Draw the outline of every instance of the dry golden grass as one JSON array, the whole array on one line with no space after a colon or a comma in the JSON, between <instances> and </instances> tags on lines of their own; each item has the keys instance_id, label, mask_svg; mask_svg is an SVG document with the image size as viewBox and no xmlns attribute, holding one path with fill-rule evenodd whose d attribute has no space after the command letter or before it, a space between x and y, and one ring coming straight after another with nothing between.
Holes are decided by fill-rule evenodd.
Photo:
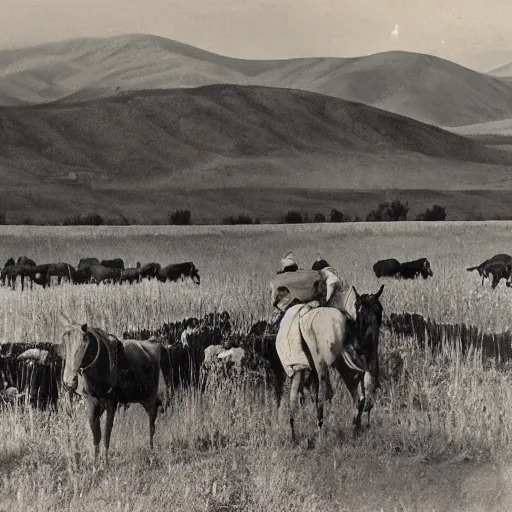
<instances>
[{"instance_id":1,"label":"dry golden grass","mask_svg":"<svg viewBox=\"0 0 512 512\"><path fill-rule=\"evenodd\" d=\"M512 504L510 454L512 388L508 374L483 368L478 352L463 358L455 348L446 347L437 358L417 348L412 339L394 339L383 329L381 345L383 357L396 350L404 357L404 370L397 382L385 383L372 414L372 428L356 439L351 434L352 405L339 382L333 403L328 407L325 431L312 450L305 447L315 431L314 410L310 399L299 416L300 446L290 446L286 402L278 409L270 391L247 382L225 383L209 387L203 397L193 391L178 391L168 412L158 419L154 453L148 450L147 418L139 405L119 413L113 430L111 466L92 473L92 442L83 405L77 405L74 416L18 410L0 412L0 511L111 510L255 511L264 510L381 511L508 510ZM3 341L58 340L54 319L60 308L76 320L101 326L119 335L125 328L158 326L164 321L218 309L229 311L238 327L245 328L270 313L267 284L284 252L291 249L304 268L312 263L318 250L347 276L360 292L376 291L379 284L370 267L378 258L395 257L401 261L427 255L434 269L434 279L409 283L387 279L382 301L386 312L415 311L443 321L463 321L494 331L508 329L512 293L501 284L497 290L481 289L478 277L464 270L494 254L509 251L509 223L490 223L425 225L410 223L389 225L262 226L250 228L196 228L188 235L186 229L151 227L67 230L63 229L34 230L31 237L13 230L1 238L5 258L26 254L40 262L62 260L75 264L83 256L120 256L128 260L171 262L194 260L200 270L202 285L147 283L131 286L64 286L27 292L0 290L0 336Z\"/></svg>"}]
</instances>

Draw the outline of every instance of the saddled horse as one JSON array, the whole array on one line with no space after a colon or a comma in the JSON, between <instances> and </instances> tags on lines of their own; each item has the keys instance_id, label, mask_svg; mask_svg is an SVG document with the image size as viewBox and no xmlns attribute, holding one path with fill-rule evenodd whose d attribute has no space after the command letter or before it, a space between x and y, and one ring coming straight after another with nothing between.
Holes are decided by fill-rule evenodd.
<instances>
[{"instance_id":1,"label":"saddled horse","mask_svg":"<svg viewBox=\"0 0 512 512\"><path fill-rule=\"evenodd\" d=\"M292 374L291 381L289 403L290 409L290 423L292 440L296 440L295 429L295 418L298 407L299 398L307 381L312 381L316 407L318 429L323 425L325 399L329 400L332 395L332 388L328 369L332 367L337 370L353 399L356 409L353 424L356 431L360 430L362 414L367 411L369 424L370 411L373 406L373 395L375 388L379 386L378 377L379 368L378 361L378 342L383 309L379 300L384 288L383 284L377 293L359 295L355 289L357 318L354 322L344 313L334 307L319 307L308 310L299 311L298 326L307 363ZM281 324L288 314L294 314L290 306L281 319ZM313 372L314 378L306 378L309 372ZM299 310L307 305L297 306Z\"/></svg>"},{"instance_id":2,"label":"saddled horse","mask_svg":"<svg viewBox=\"0 0 512 512\"><path fill-rule=\"evenodd\" d=\"M115 414L119 404L139 403L143 406L149 416L149 443L152 450L155 425L159 407L166 409L169 400L168 389L162 370L162 344L147 341L127 340L122 341L98 328L74 324L61 313L60 320L63 328L62 343L62 355L64 359L63 385L68 392L74 391L78 385L78 375L82 375L84 392L87 402L90 427L93 435L95 464L99 453L99 446L101 439L100 418L105 410L107 415L104 440L106 461L108 464L108 453Z\"/></svg>"}]
</instances>

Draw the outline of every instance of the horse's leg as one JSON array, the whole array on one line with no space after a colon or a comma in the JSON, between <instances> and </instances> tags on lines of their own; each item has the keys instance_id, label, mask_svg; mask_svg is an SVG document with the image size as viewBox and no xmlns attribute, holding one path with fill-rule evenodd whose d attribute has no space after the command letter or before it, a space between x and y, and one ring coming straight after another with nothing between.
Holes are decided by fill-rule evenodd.
<instances>
[{"instance_id":1,"label":"horse's leg","mask_svg":"<svg viewBox=\"0 0 512 512\"><path fill-rule=\"evenodd\" d=\"M317 405L317 425L319 430L323 427L324 412L324 407L326 396L327 388L330 387L330 381L328 385L327 383L329 380L329 370L323 361L319 366L318 371L318 380Z\"/></svg>"},{"instance_id":2,"label":"horse's leg","mask_svg":"<svg viewBox=\"0 0 512 512\"><path fill-rule=\"evenodd\" d=\"M158 411L157 399L156 398L148 404L143 406L148 414L149 424L149 440L150 448L152 451L154 446L153 441L155 431L155 423Z\"/></svg>"},{"instance_id":3,"label":"horse's leg","mask_svg":"<svg viewBox=\"0 0 512 512\"><path fill-rule=\"evenodd\" d=\"M107 409L107 413L105 429L105 436L104 440L105 448L105 459L107 465L108 463L108 456L112 429L117 408L117 400L108 400Z\"/></svg>"},{"instance_id":4,"label":"horse's leg","mask_svg":"<svg viewBox=\"0 0 512 512\"><path fill-rule=\"evenodd\" d=\"M292 377L290 389L289 405L290 411L290 421L291 433L292 441L296 442L295 427L295 418L298 408L298 403L299 391L302 378L302 371L297 371Z\"/></svg>"},{"instance_id":5,"label":"horse's leg","mask_svg":"<svg viewBox=\"0 0 512 512\"><path fill-rule=\"evenodd\" d=\"M101 430L100 419L103 412L103 407L96 399L90 398L87 402L88 410L88 414L90 427L93 435L94 453L94 466L96 466L97 459L99 454L99 447L101 439Z\"/></svg>"},{"instance_id":6,"label":"horse's leg","mask_svg":"<svg viewBox=\"0 0 512 512\"><path fill-rule=\"evenodd\" d=\"M354 430L357 434L361 429L361 421L363 410L364 412L365 404L364 385L362 379L358 379L358 382L353 395L357 411L353 419Z\"/></svg>"}]
</instances>

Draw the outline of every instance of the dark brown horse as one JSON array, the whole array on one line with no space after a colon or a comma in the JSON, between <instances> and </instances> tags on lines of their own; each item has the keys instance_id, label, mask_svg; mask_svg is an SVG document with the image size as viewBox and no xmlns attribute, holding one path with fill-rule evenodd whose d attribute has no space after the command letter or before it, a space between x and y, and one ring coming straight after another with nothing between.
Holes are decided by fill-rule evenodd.
<instances>
[{"instance_id":1,"label":"dark brown horse","mask_svg":"<svg viewBox=\"0 0 512 512\"><path fill-rule=\"evenodd\" d=\"M313 383L317 415L317 423L320 430L323 424L325 399L329 400L332 394L329 372L330 367L335 368L343 380L356 405L356 411L353 421L356 432L361 428L361 418L364 411L368 412L368 423L375 388L379 386L378 377L378 349L379 331L382 320L382 306L379 301L384 285L374 294L365 294L360 296L355 289L357 318L355 322L337 309L330 307L320 307L308 310L303 309L297 320L305 357L303 366L292 374L290 392L290 422L292 439L296 440L295 429L295 418L298 406L299 395L303 394L304 385L309 381ZM307 306L292 303L281 319L281 325L286 325L285 317L296 313ZM313 378L306 378L313 371Z\"/></svg>"},{"instance_id":2,"label":"dark brown horse","mask_svg":"<svg viewBox=\"0 0 512 512\"><path fill-rule=\"evenodd\" d=\"M4 266L4 267L1 272L1 277L2 285L5 286L5 282L7 278L8 286L11 287L11 280L12 278L9 272L9 268L15 266L15 261L12 257L7 260L7 261Z\"/></svg>"},{"instance_id":3,"label":"dark brown horse","mask_svg":"<svg viewBox=\"0 0 512 512\"><path fill-rule=\"evenodd\" d=\"M62 355L64 359L63 386L69 391L74 391L78 385L78 375L83 376L83 386L87 401L90 427L93 434L95 464L99 453L99 446L101 439L100 418L105 410L107 414L104 440L106 461L108 464L108 453L115 414L118 406L133 403L140 403L147 412L149 419L150 448L152 449L155 430L155 423L159 407L165 408L168 404L168 390L161 367L162 344L146 341L126 340L122 341L98 328L75 324L61 314L61 322L63 329L62 342Z\"/></svg>"}]
</instances>

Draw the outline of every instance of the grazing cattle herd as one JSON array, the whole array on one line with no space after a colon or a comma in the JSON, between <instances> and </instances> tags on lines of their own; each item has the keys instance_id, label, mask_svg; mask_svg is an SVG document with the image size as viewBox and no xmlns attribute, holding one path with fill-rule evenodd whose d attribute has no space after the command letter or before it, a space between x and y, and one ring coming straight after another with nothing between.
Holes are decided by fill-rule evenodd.
<instances>
[{"instance_id":1,"label":"grazing cattle herd","mask_svg":"<svg viewBox=\"0 0 512 512\"><path fill-rule=\"evenodd\" d=\"M414 279L420 275L425 279L434 276L429 262L427 258L422 258L420 259L408 262L400 263L395 259L389 259L381 260L374 264L373 269L376 277L394 277L406 279Z\"/></svg>"},{"instance_id":2,"label":"grazing cattle herd","mask_svg":"<svg viewBox=\"0 0 512 512\"><path fill-rule=\"evenodd\" d=\"M156 279L161 282L183 280L189 277L195 284L200 285L200 277L197 269L193 262L186 262L162 266L158 263L152 262L148 263L143 266L138 262L135 268L125 268L125 262L120 258L100 261L96 258L84 258L80 260L76 268L69 264L64 262L37 264L32 259L22 256L15 262L13 258L9 258L0 273L0 278L3 285L7 285L14 290L16 286L17 278L20 277L22 291L25 286L25 278L29 278L31 289L35 283L45 288L50 286L56 279L59 286L63 280L77 285L94 283L98 285L102 283L118 284L140 282L144 279Z\"/></svg>"},{"instance_id":3,"label":"grazing cattle herd","mask_svg":"<svg viewBox=\"0 0 512 512\"><path fill-rule=\"evenodd\" d=\"M228 311L205 314L202 318L190 317L179 322L165 323L160 329L123 332L123 340L94 326L75 324L61 313L62 343L5 343L0 345L0 405L27 404L42 409L56 410L60 407L59 394L84 398L87 402L96 458L101 437L100 416L107 411L107 425L104 440L107 457L114 417L119 406L139 402L148 414L152 448L157 414L167 408L170 391L178 387L197 387L204 392L210 384L241 375L272 386L279 405L288 374L290 381L290 423L292 436L295 440L295 418L298 404L304 401L304 388L311 388L316 406L318 427L323 426L324 402L332 397L328 368L337 370L352 396L356 408L354 427L360 429L362 412L370 413L373 403L373 394L383 373L379 366L378 342L381 325L394 334L413 337L420 346L428 345L434 351L443 343L459 343L464 353L470 347L482 348L483 357L502 363L512 358L510 333L491 335L464 324L441 324L417 314L391 314L384 318L380 297L385 285L376 293L359 295L354 287L356 317L323 303L290 302L273 321L259 320L248 331L234 330ZM74 284L139 282L143 279L155 279L162 282L189 278L198 286L201 279L193 262L166 265L152 263L126 268L123 259L101 260L94 258L81 259L76 268L66 263L37 264L28 257L20 257L16 262L10 257L1 272L1 281L14 289L18 276L24 288L24 277L44 287L66 280ZM277 346L284 319L294 308L302 309L296 324L305 352L305 364L289 372ZM433 272L427 257L402 263L395 259L380 260L372 266L376 276L409 279L433 277ZM504 278L510 287L512 257L500 254L467 271L477 270L482 279L492 279L492 289ZM283 261L283 269L277 274L301 275L290 252ZM328 263L320 258L313 264L312 272L321 276Z\"/></svg>"}]
</instances>

